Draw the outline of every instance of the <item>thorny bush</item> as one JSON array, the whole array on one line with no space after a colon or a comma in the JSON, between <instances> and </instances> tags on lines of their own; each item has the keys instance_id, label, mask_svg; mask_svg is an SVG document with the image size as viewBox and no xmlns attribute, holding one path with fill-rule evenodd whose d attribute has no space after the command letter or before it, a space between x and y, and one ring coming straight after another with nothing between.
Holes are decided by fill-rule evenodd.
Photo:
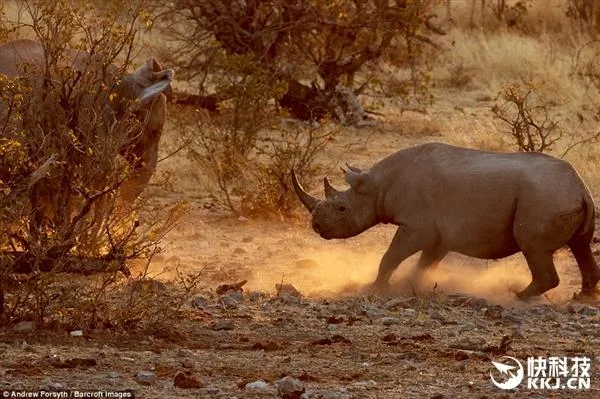
<instances>
[{"instance_id":1,"label":"thorny bush","mask_svg":"<svg viewBox=\"0 0 600 399\"><path fill-rule=\"evenodd\" d=\"M62 296L50 296L50 285L63 278L56 272L76 271L85 274L105 271L111 277L106 281L115 282L116 270L127 272L125 259L150 257L158 250L158 243L182 211L180 205L168 210L150 225L139 223L135 211L144 211L146 203L122 204L117 200L118 189L132 172L132 167L124 159L123 146L140 131L140 121L125 112L113 118L106 118L107 103L114 100L113 87L106 84L109 71L116 64L122 72L128 68L134 51L133 44L137 32L151 24L142 0L132 0L93 6L82 1L26 0L21 3L19 12L26 17L12 22L3 13L0 22L0 38L13 40L22 31L32 32L45 49L42 65L23 65L19 79L0 75L0 312L5 320L31 318L42 325L50 302L60 303ZM75 68L71 50L85 51L91 56L78 58ZM14 272L28 272L27 276L15 277Z\"/></svg>"}]
</instances>

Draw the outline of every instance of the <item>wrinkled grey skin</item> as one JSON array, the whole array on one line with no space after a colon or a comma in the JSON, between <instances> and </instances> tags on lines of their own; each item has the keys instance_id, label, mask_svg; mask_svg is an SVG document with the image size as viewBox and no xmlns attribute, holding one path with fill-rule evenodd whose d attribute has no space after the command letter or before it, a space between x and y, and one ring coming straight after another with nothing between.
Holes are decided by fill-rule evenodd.
<instances>
[{"instance_id":1,"label":"wrinkled grey skin","mask_svg":"<svg viewBox=\"0 0 600 399\"><path fill-rule=\"evenodd\" d=\"M600 278L600 271L589 247L594 231L594 205L589 191L574 168L566 162L542 153L497 153L461 148L439 143L430 143L399 151L385 158L366 171L350 167L344 173L350 189L338 192L324 180L326 200L320 200L305 192L292 172L294 188L301 201L311 213L313 229L325 239L352 237L379 223L393 223L399 228L382 259L374 286L378 289L387 288L391 275L403 260L421 250L417 268L422 271L435 267L449 251L484 259L496 259L522 252L532 273L532 282L517 295L523 299L541 294L559 285L559 279L553 261L553 253L566 244L574 255L582 276L582 293L593 293Z\"/></svg>"},{"instance_id":2,"label":"wrinkled grey skin","mask_svg":"<svg viewBox=\"0 0 600 399\"><path fill-rule=\"evenodd\" d=\"M143 127L141 132L124 144L122 151L136 157L127 157L134 170L130 178L123 183L120 190L120 196L126 202L133 202L143 190L154 172L158 157L158 146L166 115L166 93L170 92L174 73L173 69L163 69L153 57L134 72L119 76L117 66L111 66L108 71L106 86L117 86L117 97L107 102L105 117L110 125L111 119L126 112L133 112L142 123ZM0 45L0 73L12 78L18 77L26 66L29 73L42 73L44 62L44 48L39 42L23 39ZM65 66L70 66L74 69L86 71L101 63L100 58L90 58L89 54L80 51L70 50L71 59L65 61Z\"/></svg>"}]
</instances>

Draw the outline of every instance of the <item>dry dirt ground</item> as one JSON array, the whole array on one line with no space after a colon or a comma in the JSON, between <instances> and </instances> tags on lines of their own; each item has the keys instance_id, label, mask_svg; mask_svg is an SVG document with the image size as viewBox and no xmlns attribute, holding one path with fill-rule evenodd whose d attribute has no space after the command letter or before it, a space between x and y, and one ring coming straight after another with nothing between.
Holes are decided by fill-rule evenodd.
<instances>
[{"instance_id":1,"label":"dry dirt ground","mask_svg":"<svg viewBox=\"0 0 600 399\"><path fill-rule=\"evenodd\" d=\"M303 389L308 398L504 398L531 397L600 398L599 347L600 308L595 302L584 304L570 300L581 284L576 265L567 250L555 254L562 284L532 304L515 301L513 292L528 284L529 272L520 254L500 261L480 261L452 254L420 287L409 284L414 258L406 261L395 274L395 294L385 298L362 293L361 288L375 277L378 263L393 234L393 226L379 226L353 239L325 242L310 230L307 215L296 220L237 219L211 205L205 182L184 157L173 157L161 164L161 171L172 171L176 177L172 190L150 189L157 206L186 198L191 210L165 239L166 251L156 257L151 270L158 279L169 280L176 268L187 272L202 271L203 288L186 307L175 328L184 339L173 339L167 330L143 337L92 334L84 331L83 337L73 337L65 333L0 331L0 389L133 389L139 398L277 397L276 382L287 375L297 380L290 397L298 397ZM495 131L488 108L494 101L475 92L460 93L445 90L427 114L408 113L392 115L374 127L345 130L319 160L336 185L343 186L338 167L348 161L364 167L394 150L425 141L443 141L476 147L503 148L497 134L486 136L485 130ZM581 390L528 389L523 382L516 390L502 391L490 381L491 360L500 360L506 354L524 362L530 356L590 357L591 389ZM186 371L197 380L196 388L174 387L175 374ZM247 280L242 292L215 293L218 285ZM146 386L135 376L144 370L153 374L155 380ZM292 284L303 296L285 288L276 290L276 283ZM168 128L167 135L177 133Z\"/></svg>"}]
</instances>

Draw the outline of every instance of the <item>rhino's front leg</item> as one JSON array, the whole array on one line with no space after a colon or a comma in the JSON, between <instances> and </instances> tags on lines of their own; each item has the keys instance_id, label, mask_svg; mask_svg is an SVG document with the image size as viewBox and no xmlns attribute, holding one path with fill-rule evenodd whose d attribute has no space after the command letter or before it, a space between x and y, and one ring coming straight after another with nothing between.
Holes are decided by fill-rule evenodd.
<instances>
[{"instance_id":1,"label":"rhino's front leg","mask_svg":"<svg viewBox=\"0 0 600 399\"><path fill-rule=\"evenodd\" d=\"M389 247L385 253L380 263L377 277L373 285L375 289L379 290L386 289L389 285L389 280L394 271L395 271L402 261L421 250L425 247L424 243L420 234L404 226L400 226L397 230Z\"/></svg>"}]
</instances>

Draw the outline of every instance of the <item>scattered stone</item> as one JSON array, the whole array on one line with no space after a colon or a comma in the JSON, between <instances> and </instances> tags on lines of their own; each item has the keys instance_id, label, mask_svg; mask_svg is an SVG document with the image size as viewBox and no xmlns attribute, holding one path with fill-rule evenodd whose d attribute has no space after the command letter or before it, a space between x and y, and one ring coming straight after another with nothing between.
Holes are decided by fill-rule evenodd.
<instances>
[{"instance_id":1,"label":"scattered stone","mask_svg":"<svg viewBox=\"0 0 600 399\"><path fill-rule=\"evenodd\" d=\"M328 324L339 324L344 322L344 318L342 317L332 316L328 316L326 320Z\"/></svg>"},{"instance_id":2,"label":"scattered stone","mask_svg":"<svg viewBox=\"0 0 600 399\"><path fill-rule=\"evenodd\" d=\"M243 236L242 242L247 243L249 243L253 241L253 237L251 236L245 236L244 238Z\"/></svg>"},{"instance_id":3,"label":"scattered stone","mask_svg":"<svg viewBox=\"0 0 600 399\"><path fill-rule=\"evenodd\" d=\"M264 381L262 380L258 380L253 382L248 383L244 386L245 391L259 391L264 390L268 388L268 384Z\"/></svg>"},{"instance_id":4,"label":"scattered stone","mask_svg":"<svg viewBox=\"0 0 600 399\"><path fill-rule=\"evenodd\" d=\"M243 294L242 294L238 292L231 292L219 298L219 304L225 308L226 309L233 309L237 308L240 302L237 295L239 294L242 298L243 301Z\"/></svg>"},{"instance_id":5,"label":"scattered stone","mask_svg":"<svg viewBox=\"0 0 600 399\"><path fill-rule=\"evenodd\" d=\"M141 371L136 374L136 380L139 384L144 385L150 385L154 384L156 380L156 376L153 372L147 371Z\"/></svg>"},{"instance_id":6,"label":"scattered stone","mask_svg":"<svg viewBox=\"0 0 600 399\"><path fill-rule=\"evenodd\" d=\"M423 333L425 334L420 334L412 336L409 339L416 341L429 341L434 340L434 338L431 334L427 333Z\"/></svg>"},{"instance_id":7,"label":"scattered stone","mask_svg":"<svg viewBox=\"0 0 600 399\"><path fill-rule=\"evenodd\" d=\"M252 291L247 294L248 298L248 300L252 302L256 302L260 300L265 300L269 298L269 294L263 291Z\"/></svg>"},{"instance_id":8,"label":"scattered stone","mask_svg":"<svg viewBox=\"0 0 600 399\"><path fill-rule=\"evenodd\" d=\"M180 371L175 375L174 382L174 386L179 388L186 389L203 388L204 385L198 378L194 373L189 370Z\"/></svg>"},{"instance_id":9,"label":"scattered stone","mask_svg":"<svg viewBox=\"0 0 600 399\"><path fill-rule=\"evenodd\" d=\"M524 319L521 317L512 313L508 313L504 315L503 320L509 323L516 324L522 324L524 323Z\"/></svg>"},{"instance_id":10,"label":"scattered stone","mask_svg":"<svg viewBox=\"0 0 600 399\"><path fill-rule=\"evenodd\" d=\"M318 268L319 264L315 261L312 259L301 259L297 261L296 260L295 265L296 267L302 269L311 269Z\"/></svg>"},{"instance_id":11,"label":"scattered stone","mask_svg":"<svg viewBox=\"0 0 600 399\"><path fill-rule=\"evenodd\" d=\"M477 351L481 351L482 348L488 347L487 342L484 337L465 337L461 339L450 345L450 347L457 349L461 349Z\"/></svg>"},{"instance_id":12,"label":"scattered stone","mask_svg":"<svg viewBox=\"0 0 600 399\"><path fill-rule=\"evenodd\" d=\"M283 398L294 399L298 399L305 392L305 388L302 382L289 376L288 376L276 381L275 384L277 388L278 394Z\"/></svg>"},{"instance_id":13,"label":"scattered stone","mask_svg":"<svg viewBox=\"0 0 600 399\"><path fill-rule=\"evenodd\" d=\"M371 305L365 309L365 315L369 317L370 318L377 318L381 317L386 316L387 312L375 306Z\"/></svg>"},{"instance_id":14,"label":"scattered stone","mask_svg":"<svg viewBox=\"0 0 600 399\"><path fill-rule=\"evenodd\" d=\"M34 330L35 329L35 325L33 321L21 321L14 325L13 330L16 332L30 332Z\"/></svg>"},{"instance_id":15,"label":"scattered stone","mask_svg":"<svg viewBox=\"0 0 600 399\"><path fill-rule=\"evenodd\" d=\"M336 343L351 344L352 342L348 339L338 334L334 335L331 336L331 337L319 339L311 342L310 344L313 345L330 345Z\"/></svg>"},{"instance_id":16,"label":"scattered stone","mask_svg":"<svg viewBox=\"0 0 600 399\"><path fill-rule=\"evenodd\" d=\"M400 323L399 319L394 317L385 317L381 318L381 323L385 326L396 325Z\"/></svg>"},{"instance_id":17,"label":"scattered stone","mask_svg":"<svg viewBox=\"0 0 600 399\"><path fill-rule=\"evenodd\" d=\"M479 310L484 308L488 308L490 306L485 298L477 298L473 300L471 304L472 307Z\"/></svg>"},{"instance_id":18,"label":"scattered stone","mask_svg":"<svg viewBox=\"0 0 600 399\"><path fill-rule=\"evenodd\" d=\"M489 318L490 319L498 319L502 318L504 310L503 306L497 305L493 305L486 309L484 313L485 317Z\"/></svg>"},{"instance_id":19,"label":"scattered stone","mask_svg":"<svg viewBox=\"0 0 600 399\"><path fill-rule=\"evenodd\" d=\"M248 252L244 249L239 247L236 247L233 252L235 254L245 254Z\"/></svg>"},{"instance_id":20,"label":"scattered stone","mask_svg":"<svg viewBox=\"0 0 600 399\"><path fill-rule=\"evenodd\" d=\"M291 295L284 294L280 294L277 296L277 300L284 304L297 305L302 303L302 297Z\"/></svg>"},{"instance_id":21,"label":"scattered stone","mask_svg":"<svg viewBox=\"0 0 600 399\"><path fill-rule=\"evenodd\" d=\"M275 351L281 349L281 345L276 342L270 341L260 341L262 342L257 342L253 344L250 348L250 349L254 350Z\"/></svg>"},{"instance_id":22,"label":"scattered stone","mask_svg":"<svg viewBox=\"0 0 600 399\"><path fill-rule=\"evenodd\" d=\"M299 298L303 298L303 295L291 284L276 284L277 295L280 296L286 295L295 297Z\"/></svg>"},{"instance_id":23,"label":"scattered stone","mask_svg":"<svg viewBox=\"0 0 600 399\"><path fill-rule=\"evenodd\" d=\"M107 373L108 378L114 379L117 379L121 377L121 374L115 371L111 371Z\"/></svg>"},{"instance_id":24,"label":"scattered stone","mask_svg":"<svg viewBox=\"0 0 600 399\"><path fill-rule=\"evenodd\" d=\"M120 359L123 360L132 362L136 361L136 359L129 357L121 356Z\"/></svg>"},{"instance_id":25,"label":"scattered stone","mask_svg":"<svg viewBox=\"0 0 600 399\"><path fill-rule=\"evenodd\" d=\"M382 306L387 310L395 310L402 307L406 307L406 301L408 300L401 298L394 298L389 300Z\"/></svg>"},{"instance_id":26,"label":"scattered stone","mask_svg":"<svg viewBox=\"0 0 600 399\"><path fill-rule=\"evenodd\" d=\"M454 358L455 360L459 361L463 361L469 359L469 355L468 351L464 350L459 350L455 353Z\"/></svg>"},{"instance_id":27,"label":"scattered stone","mask_svg":"<svg viewBox=\"0 0 600 399\"><path fill-rule=\"evenodd\" d=\"M73 337L82 337L83 335L83 331L81 330L73 330L75 331L71 331L70 334Z\"/></svg>"},{"instance_id":28,"label":"scattered stone","mask_svg":"<svg viewBox=\"0 0 600 399\"><path fill-rule=\"evenodd\" d=\"M398 342L398 337L393 333L388 333L381 338L382 341L389 345L396 345Z\"/></svg>"},{"instance_id":29,"label":"scattered stone","mask_svg":"<svg viewBox=\"0 0 600 399\"><path fill-rule=\"evenodd\" d=\"M249 219L243 216L239 216L238 219L239 222L243 222L244 223L249 221Z\"/></svg>"},{"instance_id":30,"label":"scattered stone","mask_svg":"<svg viewBox=\"0 0 600 399\"><path fill-rule=\"evenodd\" d=\"M404 308L402 312L409 316L415 316L416 314L416 310L411 308L406 308L405 310Z\"/></svg>"},{"instance_id":31,"label":"scattered stone","mask_svg":"<svg viewBox=\"0 0 600 399\"><path fill-rule=\"evenodd\" d=\"M222 295L227 293L231 291L236 291L240 292L244 291L242 287L247 283L247 280L243 280L241 281L236 283L230 284L222 284L217 287L215 291L217 295Z\"/></svg>"},{"instance_id":32,"label":"scattered stone","mask_svg":"<svg viewBox=\"0 0 600 399\"><path fill-rule=\"evenodd\" d=\"M598 308L592 306L586 305L584 305L578 312L579 314L587 316L594 316L598 314Z\"/></svg>"},{"instance_id":33,"label":"scattered stone","mask_svg":"<svg viewBox=\"0 0 600 399\"><path fill-rule=\"evenodd\" d=\"M63 360L57 356L51 358L49 362L54 368L84 368L93 367L97 365L96 359L92 358L71 358Z\"/></svg>"},{"instance_id":34,"label":"scattered stone","mask_svg":"<svg viewBox=\"0 0 600 399\"><path fill-rule=\"evenodd\" d=\"M213 324L212 329L217 331L222 330L233 330L235 327L233 320L225 319L219 319Z\"/></svg>"},{"instance_id":35,"label":"scattered stone","mask_svg":"<svg viewBox=\"0 0 600 399\"><path fill-rule=\"evenodd\" d=\"M373 380L369 380L365 381L362 381L354 383L353 386L358 388L365 389L371 389L377 386L377 383Z\"/></svg>"},{"instance_id":36,"label":"scattered stone","mask_svg":"<svg viewBox=\"0 0 600 399\"><path fill-rule=\"evenodd\" d=\"M440 312L436 310L435 310L430 313L430 318L433 320L437 320L443 323L444 324L448 324L448 319Z\"/></svg>"},{"instance_id":37,"label":"scattered stone","mask_svg":"<svg viewBox=\"0 0 600 399\"><path fill-rule=\"evenodd\" d=\"M204 297L200 296L195 296L190 302L190 303L193 308L200 309L204 308L207 304L207 300Z\"/></svg>"}]
</instances>

